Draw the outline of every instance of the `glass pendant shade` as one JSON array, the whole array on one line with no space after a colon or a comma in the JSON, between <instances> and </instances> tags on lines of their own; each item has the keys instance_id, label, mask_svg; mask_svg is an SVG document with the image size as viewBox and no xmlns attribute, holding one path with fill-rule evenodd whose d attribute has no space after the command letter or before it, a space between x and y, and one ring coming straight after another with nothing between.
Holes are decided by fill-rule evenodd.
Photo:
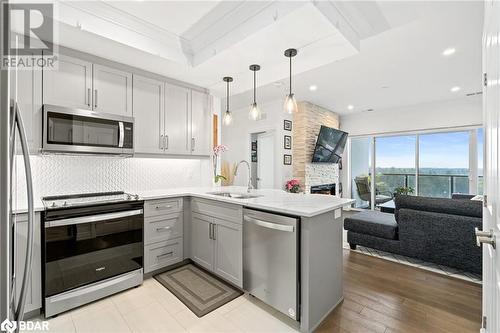
<instances>
[{"instance_id":1,"label":"glass pendant shade","mask_svg":"<svg viewBox=\"0 0 500 333\"><path fill-rule=\"evenodd\" d=\"M251 104L249 112L249 119L254 120L258 120L260 117L260 110L257 104L255 102Z\"/></svg>"},{"instance_id":2,"label":"glass pendant shade","mask_svg":"<svg viewBox=\"0 0 500 333\"><path fill-rule=\"evenodd\" d=\"M232 115L230 111L226 111L223 117L223 124L227 126L231 125L233 120L233 119Z\"/></svg>"},{"instance_id":3,"label":"glass pendant shade","mask_svg":"<svg viewBox=\"0 0 500 333\"><path fill-rule=\"evenodd\" d=\"M292 114L298 111L298 107L293 93L291 93L286 96L284 104L284 109L285 113L290 114Z\"/></svg>"}]
</instances>

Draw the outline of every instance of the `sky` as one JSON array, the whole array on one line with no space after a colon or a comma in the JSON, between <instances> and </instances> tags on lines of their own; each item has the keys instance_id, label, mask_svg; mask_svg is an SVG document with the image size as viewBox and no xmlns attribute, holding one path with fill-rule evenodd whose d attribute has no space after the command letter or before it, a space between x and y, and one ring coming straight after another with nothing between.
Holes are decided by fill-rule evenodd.
<instances>
[{"instance_id":1,"label":"sky","mask_svg":"<svg viewBox=\"0 0 500 333\"><path fill-rule=\"evenodd\" d=\"M420 135L419 140L419 144L420 168L469 168L469 132L465 131L463 132L452 132L446 133L424 134ZM410 135L408 136L386 137L376 138L376 161L377 167L384 167L415 168L415 151L416 135ZM482 129L478 136L478 148L480 161L482 161ZM479 162L479 168L482 169L482 164Z\"/></svg>"}]
</instances>

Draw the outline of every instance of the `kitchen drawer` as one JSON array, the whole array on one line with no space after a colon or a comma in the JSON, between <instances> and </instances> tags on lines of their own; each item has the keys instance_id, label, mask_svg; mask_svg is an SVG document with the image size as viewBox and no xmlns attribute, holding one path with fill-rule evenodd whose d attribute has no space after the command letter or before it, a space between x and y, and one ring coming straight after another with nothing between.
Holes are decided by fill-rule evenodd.
<instances>
[{"instance_id":1,"label":"kitchen drawer","mask_svg":"<svg viewBox=\"0 0 500 333\"><path fill-rule=\"evenodd\" d=\"M191 207L192 211L198 213L215 217L220 218L233 223L242 224L242 207L239 205L224 203L212 200L203 199L197 198L193 198L191 202Z\"/></svg>"},{"instance_id":2,"label":"kitchen drawer","mask_svg":"<svg viewBox=\"0 0 500 333\"><path fill-rule=\"evenodd\" d=\"M167 199L164 199L145 201L144 206L144 217L150 217L163 215L182 211L183 207L183 198L171 198Z\"/></svg>"},{"instance_id":3,"label":"kitchen drawer","mask_svg":"<svg viewBox=\"0 0 500 333\"><path fill-rule=\"evenodd\" d=\"M144 272L147 273L179 262L183 260L183 238L172 239L174 240L163 241L151 244L145 246L144 255Z\"/></svg>"},{"instance_id":4,"label":"kitchen drawer","mask_svg":"<svg viewBox=\"0 0 500 333\"><path fill-rule=\"evenodd\" d=\"M149 244L161 241L166 240L177 238L183 236L183 213L175 213L161 216L145 218L144 238L145 244Z\"/></svg>"}]
</instances>

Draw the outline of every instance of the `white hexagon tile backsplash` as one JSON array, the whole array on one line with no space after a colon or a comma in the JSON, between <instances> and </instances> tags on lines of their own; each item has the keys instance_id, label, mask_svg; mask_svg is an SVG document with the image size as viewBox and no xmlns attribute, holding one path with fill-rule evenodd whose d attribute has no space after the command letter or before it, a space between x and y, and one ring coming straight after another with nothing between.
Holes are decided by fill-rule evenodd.
<instances>
[{"instance_id":1,"label":"white hexagon tile backsplash","mask_svg":"<svg viewBox=\"0 0 500 333\"><path fill-rule=\"evenodd\" d=\"M39 197L51 195L127 190L127 191L148 190L193 186L210 186L212 181L211 172L211 164L209 159L170 159L148 158L132 158L88 156L53 155L33 155L30 159L33 175L35 196ZM26 187L23 170L24 166L22 159L19 155L15 162L17 190L18 195L25 195Z\"/></svg>"}]
</instances>

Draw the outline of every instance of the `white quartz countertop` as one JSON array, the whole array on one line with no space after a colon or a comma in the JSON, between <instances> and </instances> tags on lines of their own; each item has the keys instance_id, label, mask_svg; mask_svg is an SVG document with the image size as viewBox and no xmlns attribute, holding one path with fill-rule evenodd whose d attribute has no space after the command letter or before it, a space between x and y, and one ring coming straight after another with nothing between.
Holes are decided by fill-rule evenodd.
<instances>
[{"instance_id":1,"label":"white quartz countertop","mask_svg":"<svg viewBox=\"0 0 500 333\"><path fill-rule=\"evenodd\" d=\"M240 205L246 207L260 209L297 216L311 217L340 208L349 206L355 201L351 199L344 199L329 195L313 194L295 194L276 189L256 190L252 190L251 194L259 196L255 198L241 199L219 196L208 193L217 192L246 193L246 187L232 186L228 187L194 187L162 189L137 191L131 190L125 192L139 195L142 200L148 200L175 197L181 197L188 196L208 199ZM13 206L13 212L19 214L27 212L26 198L21 198ZM44 207L39 197L34 199L34 205L35 211L43 211Z\"/></svg>"},{"instance_id":2,"label":"white quartz countertop","mask_svg":"<svg viewBox=\"0 0 500 333\"><path fill-rule=\"evenodd\" d=\"M256 190L252 190L251 194L259 196L255 198L242 199L220 196L209 193L214 192L246 193L246 187L232 186L229 187L185 188L145 191L135 191L143 200L147 200L183 196L190 196L208 199L240 205L246 207L260 209L297 216L311 217L340 208L349 206L355 201L351 199L344 199L329 195L313 194L295 194L276 189Z\"/></svg>"}]
</instances>

